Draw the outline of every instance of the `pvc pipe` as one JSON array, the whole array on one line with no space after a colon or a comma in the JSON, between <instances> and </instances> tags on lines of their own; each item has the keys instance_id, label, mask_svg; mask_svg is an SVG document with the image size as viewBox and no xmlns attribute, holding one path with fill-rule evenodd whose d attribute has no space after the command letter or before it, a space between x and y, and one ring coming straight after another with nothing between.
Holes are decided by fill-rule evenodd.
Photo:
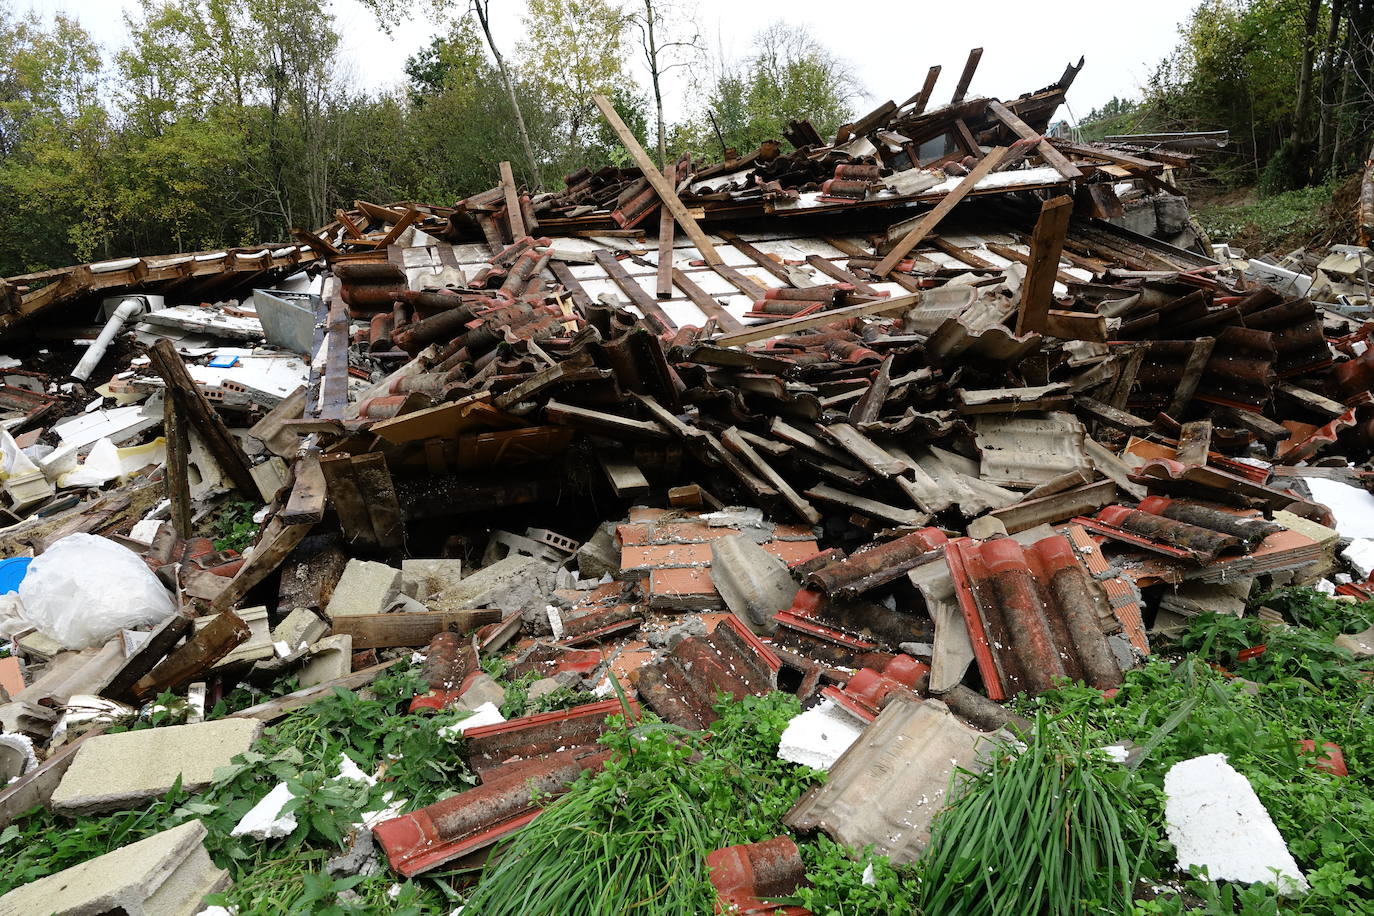
<instances>
[{"instance_id":1,"label":"pvc pipe","mask_svg":"<svg viewBox=\"0 0 1374 916\"><path fill-rule=\"evenodd\" d=\"M146 306L142 299L130 297L121 302L96 339L91 345L71 373L74 378L84 381L88 380L90 376L114 339L128 321L144 313Z\"/></svg>"}]
</instances>

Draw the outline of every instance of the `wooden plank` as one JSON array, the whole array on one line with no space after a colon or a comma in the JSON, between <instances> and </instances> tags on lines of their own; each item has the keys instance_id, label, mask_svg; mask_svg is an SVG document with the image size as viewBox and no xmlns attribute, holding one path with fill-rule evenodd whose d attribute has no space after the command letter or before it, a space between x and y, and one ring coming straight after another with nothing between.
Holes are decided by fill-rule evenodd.
<instances>
[{"instance_id":1,"label":"wooden plank","mask_svg":"<svg viewBox=\"0 0 1374 916\"><path fill-rule=\"evenodd\" d=\"M685 273L674 267L672 273L673 282L684 292L689 300L710 319L714 319L719 327L727 331L743 330L744 324L732 314L714 298L708 294Z\"/></svg>"},{"instance_id":2,"label":"wooden plank","mask_svg":"<svg viewBox=\"0 0 1374 916\"><path fill-rule=\"evenodd\" d=\"M883 294L861 278L831 261L819 255L810 255L805 259L809 265L829 277L839 282L853 285L856 291L864 295L873 296L879 296Z\"/></svg>"},{"instance_id":3,"label":"wooden plank","mask_svg":"<svg viewBox=\"0 0 1374 916\"><path fill-rule=\"evenodd\" d=\"M1020 263L1029 266L1031 262L1031 256L1006 245L991 242L986 244L987 249L993 253L1008 260ZM1079 280L1056 266L1055 279L1062 283L1067 284L1080 282ZM1063 255L1061 250L1061 260Z\"/></svg>"},{"instance_id":4,"label":"wooden plank","mask_svg":"<svg viewBox=\"0 0 1374 916\"><path fill-rule=\"evenodd\" d=\"M662 201L671 211L678 224L689 237L707 263L713 265L721 263L721 258L714 246L679 199L674 188L670 185L621 119L610 102L604 95L594 94L593 101Z\"/></svg>"},{"instance_id":5,"label":"wooden plank","mask_svg":"<svg viewBox=\"0 0 1374 916\"><path fill-rule=\"evenodd\" d=\"M666 427L654 421L635 420L617 413L603 412L580 406L560 403L550 398L545 407L545 416L548 421L613 436L658 441L671 439L672 435Z\"/></svg>"},{"instance_id":6,"label":"wooden plank","mask_svg":"<svg viewBox=\"0 0 1374 916\"><path fill-rule=\"evenodd\" d=\"M1056 277L1060 256L1073 208L1072 196L1062 195L1045 202L1042 206L1031 239L1028 269L1020 291L1020 301L1015 332L1019 336L1029 332L1044 333L1047 329L1048 312L1053 304L1053 287Z\"/></svg>"},{"instance_id":7,"label":"wooden plank","mask_svg":"<svg viewBox=\"0 0 1374 916\"><path fill-rule=\"evenodd\" d=\"M188 458L190 446L186 412L183 395L179 389L167 389L164 399L164 433L166 440L166 474L167 496L171 503L171 519L178 536L183 539L189 539L192 534L192 511L190 491Z\"/></svg>"},{"instance_id":8,"label":"wooden plank","mask_svg":"<svg viewBox=\"0 0 1374 916\"><path fill-rule=\"evenodd\" d=\"M988 105L988 111L1022 139L1036 142L1036 150L1046 162L1067 180L1077 180L1083 178L1083 172L1069 161L1062 153L999 101L991 100Z\"/></svg>"},{"instance_id":9,"label":"wooden plank","mask_svg":"<svg viewBox=\"0 0 1374 916\"><path fill-rule=\"evenodd\" d=\"M404 647L426 647L432 638L442 632L467 633L487 624L500 622L503 613L498 609L473 609L471 610L412 612L342 616L332 622L332 633L352 636L352 649Z\"/></svg>"},{"instance_id":10,"label":"wooden plank","mask_svg":"<svg viewBox=\"0 0 1374 916\"><path fill-rule=\"evenodd\" d=\"M721 434L721 440L726 448L740 457L756 473L777 491L797 515L809 524L814 525L820 524L822 518L819 512L790 485L778 472L773 469L743 437L739 429L731 426Z\"/></svg>"},{"instance_id":11,"label":"wooden plank","mask_svg":"<svg viewBox=\"0 0 1374 916\"><path fill-rule=\"evenodd\" d=\"M732 230L721 230L717 233L732 246L752 260L755 264L769 273L782 282L784 286L792 286L791 277L784 266L780 262L769 257L752 244L738 237Z\"/></svg>"},{"instance_id":12,"label":"wooden plank","mask_svg":"<svg viewBox=\"0 0 1374 916\"><path fill-rule=\"evenodd\" d=\"M312 524L323 520L326 503L326 482L322 471L318 449L311 449L293 463L294 478L291 491L285 507L277 514L284 524Z\"/></svg>"},{"instance_id":13,"label":"wooden plank","mask_svg":"<svg viewBox=\"0 0 1374 916\"><path fill-rule=\"evenodd\" d=\"M621 498L635 498L649 491L650 483L636 464L623 454L599 449L595 455L607 479L617 496Z\"/></svg>"},{"instance_id":14,"label":"wooden plank","mask_svg":"<svg viewBox=\"0 0 1374 916\"><path fill-rule=\"evenodd\" d=\"M932 95L937 81L942 69L940 65L936 65L929 68L923 85L920 91L905 102L902 107L911 106L909 111L904 113L908 116L920 115L925 109ZM920 164L912 162L914 168Z\"/></svg>"},{"instance_id":15,"label":"wooden plank","mask_svg":"<svg viewBox=\"0 0 1374 916\"><path fill-rule=\"evenodd\" d=\"M950 103L951 106L958 105L963 102L984 50L980 47L971 50L969 54Z\"/></svg>"},{"instance_id":16,"label":"wooden plank","mask_svg":"<svg viewBox=\"0 0 1374 916\"><path fill-rule=\"evenodd\" d=\"M996 169L1008 152L1007 147L996 147L990 151L958 185L947 193L893 248L874 270L875 275L885 278L905 256L933 231L936 226L982 179Z\"/></svg>"},{"instance_id":17,"label":"wooden plank","mask_svg":"<svg viewBox=\"0 0 1374 916\"><path fill-rule=\"evenodd\" d=\"M938 236L933 236L927 241L931 246L941 252L975 269L1001 271L998 266L966 249L961 248Z\"/></svg>"},{"instance_id":18,"label":"wooden plank","mask_svg":"<svg viewBox=\"0 0 1374 916\"><path fill-rule=\"evenodd\" d=\"M984 155L980 146L964 119L960 118L955 120L956 140L965 154L973 157L978 160L982 159Z\"/></svg>"},{"instance_id":19,"label":"wooden plank","mask_svg":"<svg viewBox=\"0 0 1374 916\"><path fill-rule=\"evenodd\" d=\"M308 524L298 525L284 525L274 516L263 529L251 553L231 580L229 585L211 604L211 611L223 611L235 605L251 587L264 579L280 565L287 555L305 536L313 526Z\"/></svg>"},{"instance_id":20,"label":"wooden plank","mask_svg":"<svg viewBox=\"0 0 1374 916\"><path fill-rule=\"evenodd\" d=\"M623 267L612 253L603 249L594 253L595 260L642 314L656 334L672 333L678 329L672 321L654 297L650 296L638 282Z\"/></svg>"},{"instance_id":21,"label":"wooden plank","mask_svg":"<svg viewBox=\"0 0 1374 916\"><path fill-rule=\"evenodd\" d=\"M1080 395L1075 398L1075 408L1086 414L1089 418L1107 426L1125 431L1141 437L1148 434L1152 427L1150 422L1111 405L1090 397Z\"/></svg>"},{"instance_id":22,"label":"wooden plank","mask_svg":"<svg viewBox=\"0 0 1374 916\"><path fill-rule=\"evenodd\" d=\"M131 690L135 683L151 671L157 663L163 659L192 628L192 619L177 613L153 629L140 647L130 654L115 676L101 692L103 696L127 703L134 700Z\"/></svg>"},{"instance_id":23,"label":"wooden plank","mask_svg":"<svg viewBox=\"0 0 1374 916\"><path fill-rule=\"evenodd\" d=\"M1196 391L1215 344L1215 338L1206 337L1194 340L1192 351L1187 359L1181 376L1173 397L1166 411L1171 416L1178 416L1192 399Z\"/></svg>"},{"instance_id":24,"label":"wooden plank","mask_svg":"<svg viewBox=\"0 0 1374 916\"><path fill-rule=\"evenodd\" d=\"M211 667L248 639L251 634L248 625L232 611L225 609L130 688L129 693L139 704L163 692L177 689L199 678Z\"/></svg>"},{"instance_id":25,"label":"wooden plank","mask_svg":"<svg viewBox=\"0 0 1374 916\"><path fill-rule=\"evenodd\" d=\"M513 241L525 237L527 233L523 219L518 192L510 161L501 161L499 165L500 185L503 193L511 233Z\"/></svg>"},{"instance_id":26,"label":"wooden plank","mask_svg":"<svg viewBox=\"0 0 1374 916\"><path fill-rule=\"evenodd\" d=\"M751 299L756 301L765 298L766 288L728 265L720 264L711 267L716 273L730 282L742 293Z\"/></svg>"},{"instance_id":27,"label":"wooden plank","mask_svg":"<svg viewBox=\"0 0 1374 916\"><path fill-rule=\"evenodd\" d=\"M718 346L738 346L755 341L824 325L850 317L881 314L886 312L907 310L915 306L921 298L918 293L823 311L806 316L781 320L751 327L747 330L716 337L711 342Z\"/></svg>"},{"instance_id":28,"label":"wooden plank","mask_svg":"<svg viewBox=\"0 0 1374 916\"><path fill-rule=\"evenodd\" d=\"M164 337L147 351L153 368L161 376L168 391L179 391L183 397L181 403L189 420L232 483L246 498L256 501L258 496L256 484L252 477L250 463L241 446L195 383L172 342Z\"/></svg>"},{"instance_id":29,"label":"wooden plank","mask_svg":"<svg viewBox=\"0 0 1374 916\"><path fill-rule=\"evenodd\" d=\"M309 705L322 698L333 695L335 688L353 690L371 683L383 672L410 656L405 656L348 674L342 677L307 688L303 688L285 696L241 710L229 717L255 719L266 722L274 721L294 710Z\"/></svg>"},{"instance_id":30,"label":"wooden plank","mask_svg":"<svg viewBox=\"0 0 1374 916\"><path fill-rule=\"evenodd\" d=\"M336 281L327 300L328 308L325 332L325 357L322 369L319 400L318 404L306 404L306 414L320 419L337 420L343 419L348 403L347 391L348 373L348 342L350 323L349 311L339 292L339 286Z\"/></svg>"},{"instance_id":31,"label":"wooden plank","mask_svg":"<svg viewBox=\"0 0 1374 916\"><path fill-rule=\"evenodd\" d=\"M586 309L592 305L592 301L581 284L565 263L556 259L549 262L548 267L560 284L566 289L574 304L585 313Z\"/></svg>"},{"instance_id":32,"label":"wooden plank","mask_svg":"<svg viewBox=\"0 0 1374 916\"><path fill-rule=\"evenodd\" d=\"M660 300L672 298L674 279L673 254L675 222L670 209L666 207L660 207L660 215L658 239L658 257L656 294ZM673 168L674 175L677 168Z\"/></svg>"},{"instance_id":33,"label":"wooden plank","mask_svg":"<svg viewBox=\"0 0 1374 916\"><path fill-rule=\"evenodd\" d=\"M383 548L398 548L404 546L406 529L392 479L384 458L380 452L373 452L356 456L352 460L353 473L367 508L378 545Z\"/></svg>"},{"instance_id":34,"label":"wooden plank","mask_svg":"<svg viewBox=\"0 0 1374 916\"><path fill-rule=\"evenodd\" d=\"M420 211L414 208L409 208L406 212L376 244L378 248L383 248L394 244L403 232L421 217Z\"/></svg>"},{"instance_id":35,"label":"wooden plank","mask_svg":"<svg viewBox=\"0 0 1374 916\"><path fill-rule=\"evenodd\" d=\"M353 544L376 545L377 539L372 523L372 519L353 473L352 456L344 455L323 457L318 464L327 483L327 490L345 537Z\"/></svg>"}]
</instances>

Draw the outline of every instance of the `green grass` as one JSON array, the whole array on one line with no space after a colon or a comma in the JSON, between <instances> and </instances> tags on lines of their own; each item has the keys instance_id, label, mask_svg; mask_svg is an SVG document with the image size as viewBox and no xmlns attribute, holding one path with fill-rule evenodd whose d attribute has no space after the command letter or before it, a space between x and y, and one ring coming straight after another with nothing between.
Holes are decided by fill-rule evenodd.
<instances>
[{"instance_id":1,"label":"green grass","mask_svg":"<svg viewBox=\"0 0 1374 916\"><path fill-rule=\"evenodd\" d=\"M1329 183L1259 198L1252 203L1225 205L1210 205L1204 201L1197 205L1194 215L1214 243L1231 243L1243 248L1252 256L1301 244L1302 240L1320 238L1328 228L1322 208L1331 202L1337 183Z\"/></svg>"}]
</instances>

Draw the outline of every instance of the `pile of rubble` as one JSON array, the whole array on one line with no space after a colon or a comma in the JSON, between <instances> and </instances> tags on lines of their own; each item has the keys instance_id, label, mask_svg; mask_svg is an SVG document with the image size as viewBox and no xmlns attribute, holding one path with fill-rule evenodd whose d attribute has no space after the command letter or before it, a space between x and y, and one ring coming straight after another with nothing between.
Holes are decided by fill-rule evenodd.
<instances>
[{"instance_id":1,"label":"pile of rubble","mask_svg":"<svg viewBox=\"0 0 1374 916\"><path fill-rule=\"evenodd\" d=\"M905 104L889 102L826 139L804 120L753 153L656 169L603 100L598 102L638 166L573 173L558 194L524 195L511 180L450 207L358 204L297 246L106 262L0 282L6 343L37 354L81 305L97 307L104 325L66 379L11 363L1 388L6 565L4 688L0 825L41 804L66 815L131 809L177 785L204 786L272 721L338 688L359 689L418 650L429 689L409 709L467 708L464 753L482 783L426 808L376 819L370 829L395 872L408 877L480 855L607 755L598 745L619 682L636 704L685 729L709 728L716 699L788 690L810 707L784 735L782 755L831 772L786 821L904 862L920 856L953 766L972 766L985 732L1020 725L1002 702L1070 678L1109 691L1150 652L1150 637L1206 610L1240 614L1253 585L1317 584L1374 595L1374 499L1368 491L1373 377L1365 253L1336 248L1318 265L1261 261L1210 248L1170 181L1197 158L1161 139L1091 145L1045 134L1078 66L1049 88L1006 102L964 98L976 55L948 105L927 109L938 72ZM503 688L480 665L495 655L540 693L574 686L602 699L557 712L502 719ZM188 825L146 841L196 876L167 880L194 902L223 883ZM220 550L202 534L224 494L263 505L252 549ZM189 700L190 724L116 734L108 730L169 691ZM290 674L300 689L210 722L205 711L238 684L264 686ZM730 849L713 875L725 900L754 899L728 878L771 850ZM102 905L152 913L156 886ZM135 845L84 866L116 870Z\"/></svg>"}]
</instances>

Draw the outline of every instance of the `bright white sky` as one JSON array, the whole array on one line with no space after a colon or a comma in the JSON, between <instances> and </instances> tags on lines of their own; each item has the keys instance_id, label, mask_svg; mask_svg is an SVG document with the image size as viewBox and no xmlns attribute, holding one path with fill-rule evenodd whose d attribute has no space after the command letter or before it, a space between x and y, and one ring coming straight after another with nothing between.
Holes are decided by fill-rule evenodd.
<instances>
[{"instance_id":1,"label":"bright white sky","mask_svg":"<svg viewBox=\"0 0 1374 916\"><path fill-rule=\"evenodd\" d=\"M1096 15L1087 8L1009 0L986 0L974 7L931 2L864 7L851 16L831 0L697 0L699 27L709 46L719 44L727 58L746 54L751 36L781 16L808 27L817 38L853 65L868 95L859 108L890 99L900 102L919 90L927 68L938 63L944 68L933 99L936 104L949 97L970 47L981 44L985 50L970 93L1008 98L1043 87L1059 78L1066 64L1085 55L1088 61L1068 97L1070 112L1061 111L1059 117L1080 118L1110 98L1135 96L1158 61L1176 45L1178 27L1199 0L1157 0L1146 15L1124 20L1120 16ZM344 41L344 54L357 84L387 87L404 82L403 61L440 29L426 16L429 0L413 0L411 18L388 37L380 32L371 13L355 0L331 0ZM138 6L133 0L11 0L16 12L31 9L47 14L61 9L74 14L106 49L119 48L127 39L121 11ZM507 54L519 40L524 0L496 0L493 5L493 32ZM683 112L683 91L677 91L667 100L669 119Z\"/></svg>"}]
</instances>

